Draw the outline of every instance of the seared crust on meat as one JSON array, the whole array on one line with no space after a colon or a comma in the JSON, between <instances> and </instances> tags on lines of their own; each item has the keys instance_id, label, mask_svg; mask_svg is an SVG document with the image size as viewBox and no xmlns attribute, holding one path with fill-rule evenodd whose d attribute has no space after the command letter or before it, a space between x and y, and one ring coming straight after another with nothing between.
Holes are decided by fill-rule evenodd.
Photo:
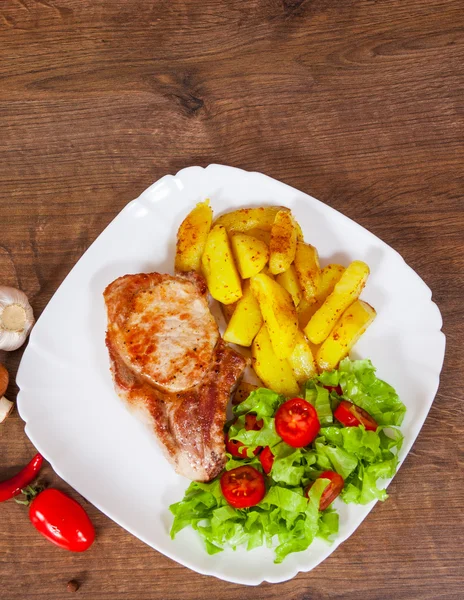
<instances>
[{"instance_id":1,"label":"seared crust on meat","mask_svg":"<svg viewBox=\"0 0 464 600\"><path fill-rule=\"evenodd\" d=\"M108 286L104 294L108 312L108 327L106 339L115 386L120 397L125 400L132 411L152 428L166 456L178 473L194 480L209 481L221 471L226 461L223 428L225 423L227 402L242 374L247 362L242 356L230 348L221 340L206 301L206 286L202 277L196 274L174 277L152 273L120 277ZM140 351L144 349L144 359L140 361L136 352L127 350L127 342L134 342L134 334ZM167 354L168 358L158 357L159 353ZM185 319L178 319L179 314L187 315ZM170 328L174 324L173 334Z\"/></svg>"},{"instance_id":2,"label":"seared crust on meat","mask_svg":"<svg viewBox=\"0 0 464 600\"><path fill-rule=\"evenodd\" d=\"M208 369L215 347L220 336L216 323L208 308L204 278L194 273L175 277L155 273L122 276L107 287L104 293L108 314L108 333L114 346L126 364L152 384L164 390L174 392L189 388L200 383Z\"/></svg>"}]
</instances>

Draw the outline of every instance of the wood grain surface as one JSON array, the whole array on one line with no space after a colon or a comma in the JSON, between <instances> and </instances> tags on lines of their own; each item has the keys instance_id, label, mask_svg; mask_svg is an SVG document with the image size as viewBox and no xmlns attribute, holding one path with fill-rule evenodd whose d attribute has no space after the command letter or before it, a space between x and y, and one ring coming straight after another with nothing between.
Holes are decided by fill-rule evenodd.
<instances>
[{"instance_id":1,"label":"wood grain surface","mask_svg":"<svg viewBox=\"0 0 464 600\"><path fill-rule=\"evenodd\" d=\"M283 584L247 588L196 574L160 555L122 529L81 498L97 528L98 540L89 552L75 556L50 545L31 528L24 508L11 501L0 506L0 595L3 600L67 598L66 582L75 578L81 586L74 597L92 600L293 599L460 599L464 596L463 553L462 417L464 236L463 193L464 22L462 1L452 0L65 0L0 0L0 283L21 287L28 294L38 317L72 266L121 208L157 179L182 167L216 162L266 173L314 196L360 223L395 248L429 285L443 316L447 351L439 392L418 440L390 488L390 500L378 504L356 533L317 569ZM6 478L27 461L34 451L16 411L0 428L0 479ZM0 356L13 377L7 395L14 400L17 390L14 380L23 349ZM44 472L48 481L79 497L47 467Z\"/></svg>"}]
</instances>

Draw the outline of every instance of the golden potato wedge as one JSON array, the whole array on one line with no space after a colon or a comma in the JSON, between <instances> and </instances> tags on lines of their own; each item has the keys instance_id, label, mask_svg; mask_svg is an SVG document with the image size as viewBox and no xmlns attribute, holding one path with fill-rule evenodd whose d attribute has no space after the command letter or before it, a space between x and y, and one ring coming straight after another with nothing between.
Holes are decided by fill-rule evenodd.
<instances>
[{"instance_id":1,"label":"golden potato wedge","mask_svg":"<svg viewBox=\"0 0 464 600\"><path fill-rule=\"evenodd\" d=\"M211 296L226 305L231 304L238 300L242 295L241 281L234 261L226 228L217 224L211 230L208 235L202 259L202 268Z\"/></svg>"},{"instance_id":2,"label":"golden potato wedge","mask_svg":"<svg viewBox=\"0 0 464 600\"><path fill-rule=\"evenodd\" d=\"M182 222L177 233L177 240L175 260L175 268L176 272L200 271L201 259L205 246L207 237L211 227L213 212L208 199L203 202L198 203Z\"/></svg>"},{"instance_id":3,"label":"golden potato wedge","mask_svg":"<svg viewBox=\"0 0 464 600\"><path fill-rule=\"evenodd\" d=\"M301 383L306 381L317 374L317 369L314 357L308 342L303 333L299 330L297 334L296 343L293 351L287 359L289 364L298 383Z\"/></svg>"},{"instance_id":4,"label":"golden potato wedge","mask_svg":"<svg viewBox=\"0 0 464 600\"><path fill-rule=\"evenodd\" d=\"M267 245L259 239L249 235L241 233L236 233L231 236L231 245L238 270L242 278L246 279L258 274L268 262L269 256L269 250Z\"/></svg>"},{"instance_id":5,"label":"golden potato wedge","mask_svg":"<svg viewBox=\"0 0 464 600\"><path fill-rule=\"evenodd\" d=\"M266 231L256 228L248 230L247 234L260 240L266 244L269 249L269 247L271 236L270 231Z\"/></svg>"},{"instance_id":6,"label":"golden potato wedge","mask_svg":"<svg viewBox=\"0 0 464 600\"><path fill-rule=\"evenodd\" d=\"M330 334L322 344L317 352L316 359L317 364L320 370L332 370L336 368L341 360L347 356L354 345L374 319L376 315L375 309L365 302L360 300L355 300L343 313Z\"/></svg>"},{"instance_id":7,"label":"golden potato wedge","mask_svg":"<svg viewBox=\"0 0 464 600\"><path fill-rule=\"evenodd\" d=\"M250 230L256 228L270 232L277 213L282 210L290 210L284 207L272 206L264 207L241 209L224 214L217 218L214 225L221 225L225 227L229 233L237 232L246 233Z\"/></svg>"},{"instance_id":8,"label":"golden potato wedge","mask_svg":"<svg viewBox=\"0 0 464 600\"><path fill-rule=\"evenodd\" d=\"M229 323L237 304L237 302L227 305L220 303L220 308L226 322L227 323Z\"/></svg>"},{"instance_id":9,"label":"golden potato wedge","mask_svg":"<svg viewBox=\"0 0 464 600\"><path fill-rule=\"evenodd\" d=\"M293 395L299 393L299 387L292 370L287 360L277 357L273 349L270 336L266 326L264 324L252 343L252 362L254 370L265 386L278 393L286 395Z\"/></svg>"},{"instance_id":10,"label":"golden potato wedge","mask_svg":"<svg viewBox=\"0 0 464 600\"><path fill-rule=\"evenodd\" d=\"M270 273L268 265L265 265L261 271L260 274L264 274L267 275L270 279L275 280L275 276Z\"/></svg>"},{"instance_id":11,"label":"golden potato wedge","mask_svg":"<svg viewBox=\"0 0 464 600\"><path fill-rule=\"evenodd\" d=\"M286 210L281 210L276 214L274 223L271 230L269 268L271 273L275 275L282 273L288 269L294 260L295 256L297 241L297 228L291 212Z\"/></svg>"},{"instance_id":12,"label":"golden potato wedge","mask_svg":"<svg viewBox=\"0 0 464 600\"><path fill-rule=\"evenodd\" d=\"M290 265L290 267L282 273L278 274L275 279L282 287L288 291L291 296L296 307L298 307L303 297L303 294L294 265Z\"/></svg>"},{"instance_id":13,"label":"golden potato wedge","mask_svg":"<svg viewBox=\"0 0 464 600\"><path fill-rule=\"evenodd\" d=\"M306 338L307 342L309 346L313 356L315 360L319 349L321 345L319 344L314 344ZM317 361L316 364L317 366Z\"/></svg>"},{"instance_id":14,"label":"golden potato wedge","mask_svg":"<svg viewBox=\"0 0 464 600\"><path fill-rule=\"evenodd\" d=\"M309 320L318 308L318 304L314 302L309 303L304 296L303 296L297 308L297 318L298 316L299 327L303 330L309 321Z\"/></svg>"},{"instance_id":15,"label":"golden potato wedge","mask_svg":"<svg viewBox=\"0 0 464 600\"><path fill-rule=\"evenodd\" d=\"M321 277L319 286L317 292L316 297L318 303L322 304L325 300L332 292L336 284L340 279L345 269L342 265L336 264L330 264L325 267L321 269Z\"/></svg>"},{"instance_id":16,"label":"golden potato wedge","mask_svg":"<svg viewBox=\"0 0 464 600\"><path fill-rule=\"evenodd\" d=\"M304 241L304 238L303 233L301 227L294 217L294 221L297 232L297 241L302 242Z\"/></svg>"},{"instance_id":17,"label":"golden potato wedge","mask_svg":"<svg viewBox=\"0 0 464 600\"><path fill-rule=\"evenodd\" d=\"M322 305L311 318L304 331L309 340L316 344L323 342L328 336L337 321L341 315L359 296L365 284L369 274L369 268L367 264L361 261L353 261L346 269L330 295L326 299Z\"/></svg>"},{"instance_id":18,"label":"golden potato wedge","mask_svg":"<svg viewBox=\"0 0 464 600\"><path fill-rule=\"evenodd\" d=\"M257 385L251 384L242 380L239 384L236 390L232 400L232 405L236 405L246 400L253 390L259 389Z\"/></svg>"},{"instance_id":19,"label":"golden potato wedge","mask_svg":"<svg viewBox=\"0 0 464 600\"><path fill-rule=\"evenodd\" d=\"M321 277L319 286L316 293L316 302L310 303L303 297L297 308L298 319L300 328L304 330L310 319L320 307L328 296L333 290L335 285L339 280L345 268L340 265L334 264L329 264L321 270Z\"/></svg>"},{"instance_id":20,"label":"golden potato wedge","mask_svg":"<svg viewBox=\"0 0 464 600\"><path fill-rule=\"evenodd\" d=\"M294 264L304 296L309 304L316 302L316 297L317 291L320 285L321 273L318 255L316 248L308 244L298 241L295 255Z\"/></svg>"},{"instance_id":21,"label":"golden potato wedge","mask_svg":"<svg viewBox=\"0 0 464 600\"><path fill-rule=\"evenodd\" d=\"M250 283L247 279L243 286L243 294L238 302L222 338L227 342L234 343L246 347L251 346L253 340L263 324L263 320L259 304L250 288Z\"/></svg>"},{"instance_id":22,"label":"golden potato wedge","mask_svg":"<svg viewBox=\"0 0 464 600\"><path fill-rule=\"evenodd\" d=\"M257 300L262 313L263 319L267 326L274 351L279 358L285 358L289 356L293 350L298 329L298 323L295 308L290 294L276 282L266 275L261 273L250 279L251 290Z\"/></svg>"}]
</instances>

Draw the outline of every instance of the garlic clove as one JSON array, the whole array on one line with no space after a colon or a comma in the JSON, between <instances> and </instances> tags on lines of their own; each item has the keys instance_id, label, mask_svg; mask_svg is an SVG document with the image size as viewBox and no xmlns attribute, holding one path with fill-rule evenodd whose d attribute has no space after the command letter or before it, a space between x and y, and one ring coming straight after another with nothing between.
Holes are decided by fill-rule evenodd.
<instances>
[{"instance_id":1,"label":"garlic clove","mask_svg":"<svg viewBox=\"0 0 464 600\"><path fill-rule=\"evenodd\" d=\"M10 351L15 350L21 346L25 341L34 323L34 319L33 312L26 295L21 291L8 286L0 286L0 349Z\"/></svg>"},{"instance_id":2,"label":"garlic clove","mask_svg":"<svg viewBox=\"0 0 464 600\"><path fill-rule=\"evenodd\" d=\"M14 405L14 403L10 401L5 397L4 396L0 398L0 423L1 423L6 420L6 419L9 415L13 409Z\"/></svg>"},{"instance_id":3,"label":"garlic clove","mask_svg":"<svg viewBox=\"0 0 464 600\"><path fill-rule=\"evenodd\" d=\"M0 397L2 397L5 393L8 387L9 381L9 375L7 370L4 365L0 364Z\"/></svg>"}]
</instances>

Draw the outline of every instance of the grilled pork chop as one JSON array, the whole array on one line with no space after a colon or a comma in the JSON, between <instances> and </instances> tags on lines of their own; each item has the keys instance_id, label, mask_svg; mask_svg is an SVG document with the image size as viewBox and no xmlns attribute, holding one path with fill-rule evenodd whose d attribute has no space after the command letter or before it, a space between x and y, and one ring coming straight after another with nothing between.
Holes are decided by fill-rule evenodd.
<instances>
[{"instance_id":1,"label":"grilled pork chop","mask_svg":"<svg viewBox=\"0 0 464 600\"><path fill-rule=\"evenodd\" d=\"M132 410L152 428L166 456L178 473L193 480L208 481L220 472L226 461L223 429L227 403L246 366L246 359L224 344L220 337L216 323L208 307L206 295L207 288L203 278L194 273L172 276L155 273L122 276L111 283L104 292L108 318L106 339L116 391L128 404Z\"/></svg>"}]
</instances>

